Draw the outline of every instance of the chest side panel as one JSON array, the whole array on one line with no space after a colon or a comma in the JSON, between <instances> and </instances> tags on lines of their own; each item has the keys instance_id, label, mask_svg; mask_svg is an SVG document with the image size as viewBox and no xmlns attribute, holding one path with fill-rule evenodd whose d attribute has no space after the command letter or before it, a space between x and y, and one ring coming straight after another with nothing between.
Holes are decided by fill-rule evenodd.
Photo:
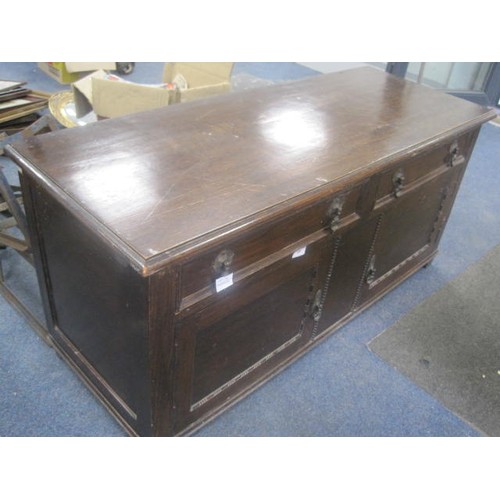
<instances>
[{"instance_id":1,"label":"chest side panel","mask_svg":"<svg viewBox=\"0 0 500 500\"><path fill-rule=\"evenodd\" d=\"M80 222L63 206L38 187L31 185L34 219L34 239L39 246L48 303L52 337L58 348L64 352L83 374L85 378L131 427L143 433L149 432L150 425L149 394L147 310L147 280L140 277L123 256L115 252L99 238L93 230Z\"/></svg>"}]
</instances>

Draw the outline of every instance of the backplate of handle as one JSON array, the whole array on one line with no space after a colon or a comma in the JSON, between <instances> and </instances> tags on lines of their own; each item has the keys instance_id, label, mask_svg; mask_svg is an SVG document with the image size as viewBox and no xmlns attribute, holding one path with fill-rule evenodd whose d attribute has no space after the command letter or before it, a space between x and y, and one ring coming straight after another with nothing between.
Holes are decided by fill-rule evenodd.
<instances>
[{"instance_id":1,"label":"backplate of handle","mask_svg":"<svg viewBox=\"0 0 500 500\"><path fill-rule=\"evenodd\" d=\"M314 299L312 303L311 310L311 315L313 319L317 322L320 319L322 310L322 290L318 289L315 294Z\"/></svg>"},{"instance_id":2,"label":"backplate of handle","mask_svg":"<svg viewBox=\"0 0 500 500\"><path fill-rule=\"evenodd\" d=\"M213 268L215 272L218 276L223 276L229 274L231 265L233 261L234 257L234 252L229 249L223 249L217 256L213 264Z\"/></svg>"},{"instance_id":3,"label":"backplate of handle","mask_svg":"<svg viewBox=\"0 0 500 500\"><path fill-rule=\"evenodd\" d=\"M405 179L405 178L404 174L402 170L398 170L393 176L392 180L394 188L394 195L397 199L401 196Z\"/></svg>"}]
</instances>

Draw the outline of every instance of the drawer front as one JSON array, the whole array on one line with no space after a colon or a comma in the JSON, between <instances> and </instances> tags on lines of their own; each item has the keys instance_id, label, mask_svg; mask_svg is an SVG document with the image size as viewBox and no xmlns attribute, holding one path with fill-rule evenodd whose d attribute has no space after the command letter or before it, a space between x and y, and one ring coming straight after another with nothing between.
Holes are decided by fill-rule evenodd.
<instances>
[{"instance_id":1,"label":"drawer front","mask_svg":"<svg viewBox=\"0 0 500 500\"><path fill-rule=\"evenodd\" d=\"M216 280L226 275L251 274L260 266L265 264L270 255L285 249L291 254L307 245L309 237L320 229L328 233L331 224L334 230L357 221L359 217L356 212L358 202L360 198L361 185L346 192L335 194L297 212L291 211L286 215L251 230L243 229L240 233L225 239L223 243L218 244L182 265L180 275L180 292L179 303L180 309L184 309L207 295L216 292Z\"/></svg>"},{"instance_id":2,"label":"drawer front","mask_svg":"<svg viewBox=\"0 0 500 500\"><path fill-rule=\"evenodd\" d=\"M466 134L454 140L450 140L440 146L425 154L405 161L381 174L379 179L376 196L376 208L402 196L406 191L431 180L431 179L444 173L451 168L456 168L464 164L467 160L469 156L472 142L470 134Z\"/></svg>"}]
</instances>

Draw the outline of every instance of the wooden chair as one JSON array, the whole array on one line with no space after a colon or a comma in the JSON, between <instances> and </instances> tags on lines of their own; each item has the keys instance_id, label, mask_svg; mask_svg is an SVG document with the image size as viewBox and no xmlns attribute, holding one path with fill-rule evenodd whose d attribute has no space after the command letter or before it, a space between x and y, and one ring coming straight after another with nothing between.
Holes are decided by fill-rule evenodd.
<instances>
[{"instance_id":1,"label":"wooden chair","mask_svg":"<svg viewBox=\"0 0 500 500\"><path fill-rule=\"evenodd\" d=\"M23 207L22 193L20 186L10 184L0 165L0 254L7 248L11 248L26 260L29 264L33 265L33 260L26 218ZM26 318L30 325L46 342L50 344L46 327L32 313L6 283L2 267L2 261L0 257L0 292L11 305ZM16 134L16 138L27 138L39 134L57 130L59 127L55 119L50 115L45 115L18 134ZM10 138L4 134L0 134L0 156L3 155L3 146Z\"/></svg>"}]
</instances>

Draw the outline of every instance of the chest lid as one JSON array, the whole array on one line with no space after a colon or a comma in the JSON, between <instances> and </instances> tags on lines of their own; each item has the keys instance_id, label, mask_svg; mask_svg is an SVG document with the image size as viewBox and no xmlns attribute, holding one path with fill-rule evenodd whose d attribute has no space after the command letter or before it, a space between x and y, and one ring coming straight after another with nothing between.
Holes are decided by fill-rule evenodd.
<instances>
[{"instance_id":1,"label":"chest lid","mask_svg":"<svg viewBox=\"0 0 500 500\"><path fill-rule=\"evenodd\" d=\"M442 139L471 129L492 118L495 113L488 109L370 68L361 68L247 91L232 93L144 112L30 138L7 149L7 154L46 187L62 202L129 256L146 275L192 245L196 245L255 221L272 211L301 199L334 182L348 182L375 172L390 161L410 156Z\"/></svg>"}]
</instances>

